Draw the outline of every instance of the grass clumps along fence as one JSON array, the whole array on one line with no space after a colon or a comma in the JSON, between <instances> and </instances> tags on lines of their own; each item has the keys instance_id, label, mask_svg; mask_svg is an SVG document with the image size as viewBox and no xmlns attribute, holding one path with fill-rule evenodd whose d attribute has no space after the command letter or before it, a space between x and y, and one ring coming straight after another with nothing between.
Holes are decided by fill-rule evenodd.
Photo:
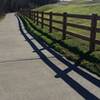
<instances>
[{"instance_id":1,"label":"grass clumps along fence","mask_svg":"<svg viewBox=\"0 0 100 100\"><path fill-rule=\"evenodd\" d=\"M58 41L54 38L52 34L50 34L45 30L47 29L42 29L38 26L35 26L37 25L33 23L31 19L30 21L30 19L26 17L25 17L20 18L24 20L24 24L27 30L34 34L40 38L41 38L50 46L54 49L62 54L68 59L75 62L77 64L81 66L82 67L83 67L91 72L96 74L96 75L100 76L100 52L98 51L96 51L90 54L87 53L85 49L84 50L77 48L79 44L80 47L81 44L79 40L75 39L68 39L68 41L62 43L65 45L60 45L63 44L59 42L59 39ZM80 63L80 58L84 57L82 58L84 58ZM78 40L77 41L77 42L74 41Z\"/></svg>"},{"instance_id":2,"label":"grass clumps along fence","mask_svg":"<svg viewBox=\"0 0 100 100\"><path fill-rule=\"evenodd\" d=\"M61 41L59 41L62 37L61 33L55 30L52 31L54 32L49 33L48 31L48 27L45 26L42 30L41 25L41 24L34 23L33 20L29 19L29 18L24 16L22 18L24 21L26 28L33 33L38 36L38 37L43 39L46 43L57 51L64 55L66 58L70 60L75 62L76 64L81 66L82 67L83 67L91 72L96 74L96 75L100 76L100 46L98 45L96 45L96 50L94 52L90 53L88 52L89 42L76 38L72 36L68 35L65 40ZM91 5L88 3L81 3L80 5L78 4L74 4L60 5L56 6L58 5L52 7L52 5L49 6L49 9L47 9L48 7L48 5L41 7L38 9L36 10L48 12L53 12L57 13L62 12L62 13L67 11L69 13L91 15L91 13L98 13L96 14L100 15L100 4L98 3L91 3ZM73 18L69 18L68 21L71 23L82 25L85 25L89 27L89 26L91 22L86 20L82 20L82 19L77 20ZM72 32L79 33L81 35L83 35L89 37L90 35L91 34L87 31L82 30L73 28L74 27L68 27L68 30ZM62 18L58 16L56 16L52 19L55 20L62 21ZM96 33L96 39L99 40L100 40L100 32ZM53 26L57 26L55 27L60 28L63 27L59 24L53 23ZM100 28L100 21L97 22L97 27ZM45 21L46 24L49 24L48 21ZM45 17L48 18L50 17L46 15Z\"/></svg>"}]
</instances>

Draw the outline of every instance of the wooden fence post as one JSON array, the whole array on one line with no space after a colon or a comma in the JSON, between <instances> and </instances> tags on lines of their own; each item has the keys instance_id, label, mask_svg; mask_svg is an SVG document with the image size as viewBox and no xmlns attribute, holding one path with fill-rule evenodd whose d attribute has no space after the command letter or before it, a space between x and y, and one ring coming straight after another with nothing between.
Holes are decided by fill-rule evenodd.
<instances>
[{"instance_id":1,"label":"wooden fence post","mask_svg":"<svg viewBox=\"0 0 100 100\"><path fill-rule=\"evenodd\" d=\"M31 11L27 10L26 15L29 19L30 17L30 12Z\"/></svg>"},{"instance_id":2,"label":"wooden fence post","mask_svg":"<svg viewBox=\"0 0 100 100\"><path fill-rule=\"evenodd\" d=\"M28 11L25 11L25 16L29 17Z\"/></svg>"},{"instance_id":3,"label":"wooden fence post","mask_svg":"<svg viewBox=\"0 0 100 100\"><path fill-rule=\"evenodd\" d=\"M62 39L65 40L66 39L66 35L67 23L67 13L63 13L63 25L62 23L63 27L62 36L63 34Z\"/></svg>"},{"instance_id":4,"label":"wooden fence post","mask_svg":"<svg viewBox=\"0 0 100 100\"><path fill-rule=\"evenodd\" d=\"M37 24L38 26L39 16L39 12L37 10Z\"/></svg>"},{"instance_id":5,"label":"wooden fence post","mask_svg":"<svg viewBox=\"0 0 100 100\"><path fill-rule=\"evenodd\" d=\"M29 18L32 19L32 13L30 9L29 12Z\"/></svg>"},{"instance_id":6,"label":"wooden fence post","mask_svg":"<svg viewBox=\"0 0 100 100\"><path fill-rule=\"evenodd\" d=\"M33 20L35 24L35 10L33 13Z\"/></svg>"},{"instance_id":7,"label":"wooden fence post","mask_svg":"<svg viewBox=\"0 0 100 100\"><path fill-rule=\"evenodd\" d=\"M44 12L42 12L41 15L41 28L44 28Z\"/></svg>"},{"instance_id":8,"label":"wooden fence post","mask_svg":"<svg viewBox=\"0 0 100 100\"><path fill-rule=\"evenodd\" d=\"M31 11L31 18L33 21L33 11Z\"/></svg>"},{"instance_id":9,"label":"wooden fence post","mask_svg":"<svg viewBox=\"0 0 100 100\"><path fill-rule=\"evenodd\" d=\"M53 18L52 14L53 15L51 11L49 14L49 31L51 34L52 30L52 16Z\"/></svg>"},{"instance_id":10,"label":"wooden fence post","mask_svg":"<svg viewBox=\"0 0 100 100\"><path fill-rule=\"evenodd\" d=\"M91 29L90 40L90 44L89 51L91 51L91 52L95 50L95 45L96 33L97 21L96 17L97 19L97 14L92 14L91 25Z\"/></svg>"}]
</instances>

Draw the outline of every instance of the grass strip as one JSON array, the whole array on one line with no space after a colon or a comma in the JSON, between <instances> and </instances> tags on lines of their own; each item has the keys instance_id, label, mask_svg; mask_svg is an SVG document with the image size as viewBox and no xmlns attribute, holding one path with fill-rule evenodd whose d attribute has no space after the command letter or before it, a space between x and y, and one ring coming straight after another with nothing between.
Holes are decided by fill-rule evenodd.
<instances>
[{"instance_id":1,"label":"grass strip","mask_svg":"<svg viewBox=\"0 0 100 100\"><path fill-rule=\"evenodd\" d=\"M25 17L21 17L22 20L24 24L26 29L40 38L41 38L50 46L54 49L62 54L68 59L77 63L79 63L77 64L83 67L91 72L96 74L96 75L100 76L100 54L99 54L100 52L96 52L98 51L88 54L85 50L85 52L76 47L74 47L70 46L69 41L68 43L63 41L61 41L58 39L57 39L53 36L51 35L53 34L46 33L45 30L42 29L34 24L29 18ZM82 62L81 60L82 58Z\"/></svg>"}]
</instances>

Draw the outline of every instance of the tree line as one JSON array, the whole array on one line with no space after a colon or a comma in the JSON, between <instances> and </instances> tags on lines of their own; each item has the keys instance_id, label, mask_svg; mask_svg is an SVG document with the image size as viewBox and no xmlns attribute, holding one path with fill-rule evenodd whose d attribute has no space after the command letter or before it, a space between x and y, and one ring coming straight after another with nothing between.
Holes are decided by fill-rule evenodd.
<instances>
[{"instance_id":1,"label":"tree line","mask_svg":"<svg viewBox=\"0 0 100 100\"><path fill-rule=\"evenodd\" d=\"M18 10L22 8L32 8L36 7L47 4L51 3L55 3L59 0L0 0L0 12L5 11L11 11L9 12Z\"/></svg>"}]
</instances>

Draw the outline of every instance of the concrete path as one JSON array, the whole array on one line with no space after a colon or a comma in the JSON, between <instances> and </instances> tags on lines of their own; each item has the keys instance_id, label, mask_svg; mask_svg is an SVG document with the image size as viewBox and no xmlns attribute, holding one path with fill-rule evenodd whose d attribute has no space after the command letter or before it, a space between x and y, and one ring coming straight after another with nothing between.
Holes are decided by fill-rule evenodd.
<instances>
[{"instance_id":1,"label":"concrete path","mask_svg":"<svg viewBox=\"0 0 100 100\"><path fill-rule=\"evenodd\" d=\"M100 87L99 82L100 84L100 78L97 77L93 75L90 75L90 73L80 68L79 67L77 71L70 69L67 74L67 70L69 67L56 58L56 56L52 54L37 41L34 37L30 35L25 31L24 27L21 21L21 27L23 30L23 36L20 32L18 22L14 14L8 14L4 20L0 22L0 100L85 100L83 99L92 100L99 100L100 96ZM80 70L86 74L81 75L79 75L83 73L78 73L76 72ZM62 71L66 69L66 73L62 74L60 74L64 72ZM57 74L59 74L58 77L57 79ZM65 60L66 59L62 57L62 59L64 59ZM87 76L87 75L89 75L91 76Z\"/></svg>"}]
</instances>

